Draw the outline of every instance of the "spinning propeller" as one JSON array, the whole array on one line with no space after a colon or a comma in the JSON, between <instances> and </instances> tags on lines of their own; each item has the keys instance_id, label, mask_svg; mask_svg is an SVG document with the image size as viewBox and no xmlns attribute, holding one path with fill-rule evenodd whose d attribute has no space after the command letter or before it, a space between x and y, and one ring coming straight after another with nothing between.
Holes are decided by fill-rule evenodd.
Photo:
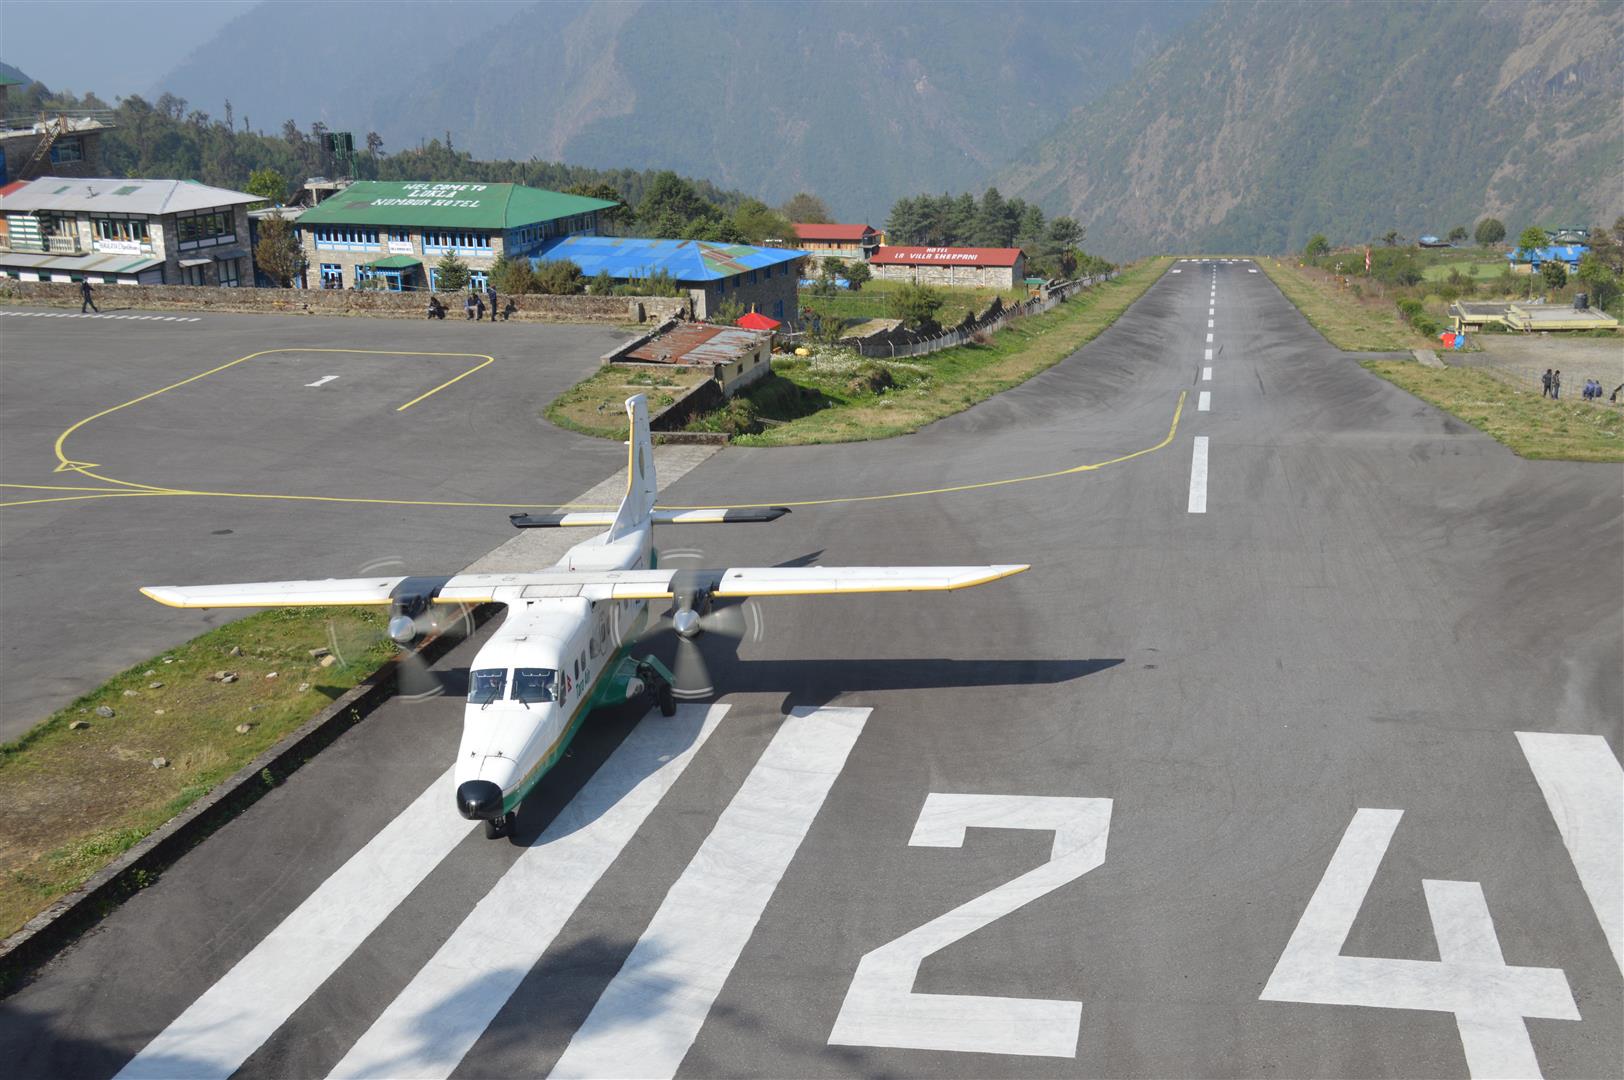
<instances>
[{"instance_id":1,"label":"spinning propeller","mask_svg":"<svg viewBox=\"0 0 1624 1080\"><path fill-rule=\"evenodd\" d=\"M445 687L422 654L421 647L428 638L449 632L466 637L473 629L466 606L435 605L432 596L445 579L434 577L407 577L395 590L383 634L396 645L396 697L410 700L422 700L444 695ZM406 565L398 556L372 561L359 569L362 575L397 573ZM329 624L329 639L331 650L343 660L333 625Z\"/></svg>"}]
</instances>

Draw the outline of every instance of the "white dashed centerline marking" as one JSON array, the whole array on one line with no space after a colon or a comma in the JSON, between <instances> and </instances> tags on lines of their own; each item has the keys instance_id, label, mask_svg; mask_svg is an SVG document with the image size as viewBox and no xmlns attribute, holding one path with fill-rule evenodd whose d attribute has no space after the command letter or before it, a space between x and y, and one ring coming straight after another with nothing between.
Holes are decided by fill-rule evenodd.
<instances>
[{"instance_id":1,"label":"white dashed centerline marking","mask_svg":"<svg viewBox=\"0 0 1624 1080\"><path fill-rule=\"evenodd\" d=\"M1209 332L1206 335L1206 343L1210 344L1214 341L1214 337L1213 333Z\"/></svg>"},{"instance_id":2,"label":"white dashed centerline marking","mask_svg":"<svg viewBox=\"0 0 1624 1080\"><path fill-rule=\"evenodd\" d=\"M1215 323L1213 319L1209 318L1207 321L1207 326L1210 330L1214 327Z\"/></svg>"},{"instance_id":3,"label":"white dashed centerline marking","mask_svg":"<svg viewBox=\"0 0 1624 1080\"><path fill-rule=\"evenodd\" d=\"M1213 350L1209 348L1204 350L1204 360L1209 361L1213 360Z\"/></svg>"},{"instance_id":4,"label":"white dashed centerline marking","mask_svg":"<svg viewBox=\"0 0 1624 1080\"><path fill-rule=\"evenodd\" d=\"M1200 391L1198 398L1198 412L1206 412L1210 411L1211 395L1210 391Z\"/></svg>"},{"instance_id":5,"label":"white dashed centerline marking","mask_svg":"<svg viewBox=\"0 0 1624 1080\"><path fill-rule=\"evenodd\" d=\"M1202 381L1212 381L1212 367L1208 366L1202 368Z\"/></svg>"},{"instance_id":6,"label":"white dashed centerline marking","mask_svg":"<svg viewBox=\"0 0 1624 1080\"><path fill-rule=\"evenodd\" d=\"M1189 491L1188 512L1194 514L1205 514L1207 509L1208 449L1208 436L1197 436L1194 440Z\"/></svg>"}]
</instances>

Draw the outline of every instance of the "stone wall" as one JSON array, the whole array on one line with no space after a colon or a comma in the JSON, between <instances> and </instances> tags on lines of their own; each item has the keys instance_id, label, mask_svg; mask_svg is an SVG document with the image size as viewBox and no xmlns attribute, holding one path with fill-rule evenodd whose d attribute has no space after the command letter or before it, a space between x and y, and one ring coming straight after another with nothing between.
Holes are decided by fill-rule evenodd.
<instances>
[{"instance_id":1,"label":"stone wall","mask_svg":"<svg viewBox=\"0 0 1624 1080\"><path fill-rule=\"evenodd\" d=\"M408 294L377 290L317 290L230 288L169 285L158 286L108 285L95 288L96 303L105 311L137 309L364 316L390 318L424 318L427 294ZM509 319L522 322L592 322L625 324L689 316L690 310L687 298L653 297L529 295L511 298L518 309ZM81 302L78 284L6 280L0 280L0 301L77 309ZM449 319L462 319L462 294L440 294Z\"/></svg>"}]
</instances>

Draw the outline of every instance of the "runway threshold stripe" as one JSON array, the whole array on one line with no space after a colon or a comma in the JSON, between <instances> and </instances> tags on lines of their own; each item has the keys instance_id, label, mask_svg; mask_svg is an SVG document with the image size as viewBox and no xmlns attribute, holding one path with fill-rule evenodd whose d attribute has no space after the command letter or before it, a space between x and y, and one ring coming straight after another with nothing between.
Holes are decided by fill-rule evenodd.
<instances>
[{"instance_id":1,"label":"runway threshold stripe","mask_svg":"<svg viewBox=\"0 0 1624 1080\"><path fill-rule=\"evenodd\" d=\"M292 1015L475 826L454 812L453 770L448 770L328 879L250 952L139 1053L117 1076L124 1078L227 1078Z\"/></svg>"},{"instance_id":2,"label":"runway threshold stripe","mask_svg":"<svg viewBox=\"0 0 1624 1080\"><path fill-rule=\"evenodd\" d=\"M334 1068L330 1076L447 1077L456 1068L574 912L710 737L729 707L682 705L673 719L651 717L640 723L465 919L458 928Z\"/></svg>"},{"instance_id":3,"label":"runway threshold stripe","mask_svg":"<svg viewBox=\"0 0 1624 1080\"><path fill-rule=\"evenodd\" d=\"M1517 732L1517 737L1571 857L1576 872L1610 946L1619 970L1624 973L1624 771L1603 737L1593 735Z\"/></svg>"},{"instance_id":4,"label":"runway threshold stripe","mask_svg":"<svg viewBox=\"0 0 1624 1080\"><path fill-rule=\"evenodd\" d=\"M1207 506L1208 456L1208 436L1196 436L1194 440L1189 491L1188 512L1206 514Z\"/></svg>"},{"instance_id":5,"label":"runway threshold stripe","mask_svg":"<svg viewBox=\"0 0 1624 1080\"><path fill-rule=\"evenodd\" d=\"M794 709L671 890L622 967L595 1004L550 1075L554 1078L603 1076L673 1078L845 762L871 711L865 708Z\"/></svg>"}]
</instances>

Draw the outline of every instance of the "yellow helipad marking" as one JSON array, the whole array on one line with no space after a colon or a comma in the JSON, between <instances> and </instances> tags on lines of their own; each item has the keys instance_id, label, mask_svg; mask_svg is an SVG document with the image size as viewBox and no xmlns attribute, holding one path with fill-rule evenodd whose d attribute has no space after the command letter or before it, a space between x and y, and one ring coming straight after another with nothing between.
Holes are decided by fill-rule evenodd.
<instances>
[{"instance_id":1,"label":"yellow helipad marking","mask_svg":"<svg viewBox=\"0 0 1624 1080\"><path fill-rule=\"evenodd\" d=\"M307 353L478 358L481 363L399 407L396 411L402 411L494 362L493 355L464 352L439 352L301 347L291 347L257 351L81 419L63 431L55 440L54 450L58 463L53 472L76 471L87 477L120 487L157 494L229 494L185 491L115 479L94 473L89 469L101 467L96 463L75 461L66 455L64 448L67 439L77 431L93 421L257 358L278 353ZM19 503L0 503L0 506L23 505Z\"/></svg>"}]
</instances>

